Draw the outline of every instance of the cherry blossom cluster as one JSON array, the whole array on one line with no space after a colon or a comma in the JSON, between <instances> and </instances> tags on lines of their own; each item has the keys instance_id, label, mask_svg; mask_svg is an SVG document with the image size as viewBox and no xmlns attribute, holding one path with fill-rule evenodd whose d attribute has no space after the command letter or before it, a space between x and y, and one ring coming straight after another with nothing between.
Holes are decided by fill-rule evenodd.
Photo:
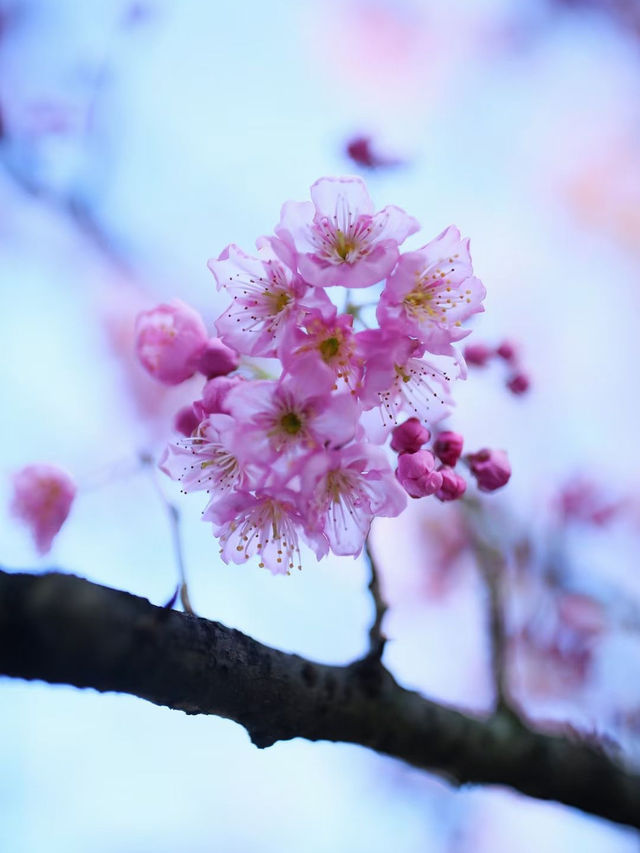
<instances>
[{"instance_id":1,"label":"cherry blossom cluster","mask_svg":"<svg viewBox=\"0 0 640 853\"><path fill-rule=\"evenodd\" d=\"M484 368L492 359L500 360L506 364L508 372L504 383L511 393L517 396L524 394L529 390L531 382L529 376L522 366L518 349L511 341L505 340L496 347L492 347L480 342L468 345L464 349L464 356L467 364L474 367Z\"/></svg>"},{"instance_id":2,"label":"cherry blossom cluster","mask_svg":"<svg viewBox=\"0 0 640 853\"><path fill-rule=\"evenodd\" d=\"M400 253L404 240L420 229L416 220L394 205L376 212L363 181L357 177L322 178L311 187L311 201L285 203L273 234L259 239L253 256L232 244L208 264L219 289L228 295L230 303L215 323L218 338L210 338L197 313L178 301L141 314L137 324L137 350L142 364L160 381L175 384L199 371L207 378L200 399L178 413L175 425L183 437L166 448L160 467L187 492L202 490L210 496L202 518L211 523L225 562L241 563L251 558L278 575L300 566L299 542L304 542L320 558L327 554L359 555L374 516L397 516L417 489L449 500L464 492L464 480L453 470L440 435L440 457L445 467L420 474L417 487L405 467L427 458L428 450L401 454L396 478L385 442L392 430L408 417L405 432L415 423L424 430L450 412L452 380L464 376L464 362L453 345L470 332L463 324L482 308L485 288L473 274L468 242L453 225L415 251ZM366 325L352 291L371 288L377 304L374 329Z\"/></svg>"}]
</instances>

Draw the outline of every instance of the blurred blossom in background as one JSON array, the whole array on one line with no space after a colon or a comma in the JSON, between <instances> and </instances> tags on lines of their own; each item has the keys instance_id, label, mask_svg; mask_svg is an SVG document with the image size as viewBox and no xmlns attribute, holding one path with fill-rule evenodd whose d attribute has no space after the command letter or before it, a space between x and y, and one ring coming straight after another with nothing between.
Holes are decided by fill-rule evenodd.
<instances>
[{"instance_id":1,"label":"blurred blossom in background","mask_svg":"<svg viewBox=\"0 0 640 853\"><path fill-rule=\"evenodd\" d=\"M509 675L517 701L531 719L570 724L640 759L640 661L640 449L637 444L640 284L640 19L633 3L487 0L473 4L440 0L281 0L230 4L53 0L0 0L0 318L2 401L0 562L15 568L60 568L164 603L178 583L164 507L139 457L160 452L177 409L197 397L201 382L168 388L150 380L133 357L134 319L140 311L178 297L199 309L209 327L225 306L205 263L232 240L250 252L255 236L273 229L283 200L303 198L320 175L363 174L377 207L396 203L418 219L429 237L455 222L470 239L475 269L487 288L486 313L475 318L472 342L514 341L530 388L511 394L512 368L508 358L470 369L447 427L462 431L469 447L507 448L514 474L503 494L485 498L486 522L508 549ZM356 747L294 740L258 752L240 727L223 719L185 716L129 697L3 679L0 707L0 848L9 851L343 851L637 851L636 834L563 807L488 788L453 790L435 778ZM470 545L474 524L460 505L415 500L399 519L377 519L372 535L389 601L387 663L402 683L463 708L485 710L490 702L484 595ZM266 643L328 662L346 662L363 651L370 614L363 561L337 557L281 579L255 567L222 565L196 496L181 497L191 598L198 613L239 628ZM78 486L73 513L43 559L9 511L13 472L32 462L55 463L73 474Z\"/></svg>"}]
</instances>

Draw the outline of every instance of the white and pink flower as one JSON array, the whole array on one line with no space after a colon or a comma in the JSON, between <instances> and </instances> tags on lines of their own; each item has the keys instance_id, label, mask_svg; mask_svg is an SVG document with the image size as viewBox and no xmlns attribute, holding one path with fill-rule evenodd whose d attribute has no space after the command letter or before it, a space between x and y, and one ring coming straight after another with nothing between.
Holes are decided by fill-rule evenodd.
<instances>
[{"instance_id":1,"label":"white and pink flower","mask_svg":"<svg viewBox=\"0 0 640 853\"><path fill-rule=\"evenodd\" d=\"M388 206L376 213L364 181L356 176L335 178L322 178L311 186L311 202L288 202L283 205L280 221L275 230L278 237L296 254L298 271L306 281L318 287L341 285L347 288L364 288L381 281L391 272L399 257L399 247L408 236L419 230L419 223L398 207Z\"/></svg>"}]
</instances>

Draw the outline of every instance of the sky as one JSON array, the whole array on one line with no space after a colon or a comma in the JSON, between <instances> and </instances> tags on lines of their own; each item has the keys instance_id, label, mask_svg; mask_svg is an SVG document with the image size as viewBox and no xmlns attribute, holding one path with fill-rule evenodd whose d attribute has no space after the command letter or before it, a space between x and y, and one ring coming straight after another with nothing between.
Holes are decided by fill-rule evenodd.
<instances>
[{"instance_id":1,"label":"sky","mask_svg":"<svg viewBox=\"0 0 640 853\"><path fill-rule=\"evenodd\" d=\"M175 589L176 573L164 510L147 473L135 467L140 450L158 451L170 436L171 412L198 393L194 385L167 395L135 371L131 355L133 317L143 307L178 297L197 307L210 325L225 306L205 263L233 241L247 250L276 224L283 201L307 198L309 185L321 175L360 173L344 154L345 140L364 132L404 163L364 175L378 207L395 203L419 219L423 230L407 243L413 249L454 223L470 238L475 270L487 287L486 312L475 319L473 339L517 341L533 385L520 399L506 393L499 370L472 373L459 390L455 422L470 445L505 447L515 473L502 499L517 526L540 532L557 484L579 472L594 476L615 494L633 494L638 477L637 404L640 159L640 43L606 17L532 1L490 0L472 4L413 0L280 0L234 4L33 0L0 4L0 117L0 315L2 414L0 421L0 506L10 502L10 472L32 461L55 461L74 473L81 492L50 556L38 559L26 534L7 511L0 511L0 563L17 570L57 568L164 603ZM435 778L353 746L293 740L258 752L238 725L217 718L191 717L125 696L0 679L0 850L139 853L173 851L447 851L632 851L639 845L635 834L565 808L496 789L452 789ZM263 642L327 662L346 663L364 651L371 611L362 559L332 558L287 577L221 563L197 494L181 500L190 595L197 613L238 628ZM388 664L400 681L438 699L479 711L490 704L482 595L469 570L445 597L411 599L421 564L416 532L421 511L413 507L406 519L381 523L374 534L390 599ZM588 692L538 709L568 715L585 727L614 732L609 708L639 709L640 696L626 675L639 661L637 637L627 629L608 632ZM576 589L604 596L612 583L631 599L639 595L636 533L624 528L603 536L592 530L570 542ZM435 507L441 525L450 517Z\"/></svg>"}]
</instances>

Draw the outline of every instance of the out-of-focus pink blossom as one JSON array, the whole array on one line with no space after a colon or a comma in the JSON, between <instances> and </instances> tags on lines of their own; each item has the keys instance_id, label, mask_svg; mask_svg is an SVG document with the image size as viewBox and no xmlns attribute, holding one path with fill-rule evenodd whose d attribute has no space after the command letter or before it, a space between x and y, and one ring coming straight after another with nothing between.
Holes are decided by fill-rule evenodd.
<instances>
[{"instance_id":1,"label":"out-of-focus pink blossom","mask_svg":"<svg viewBox=\"0 0 640 853\"><path fill-rule=\"evenodd\" d=\"M141 363L150 375L162 383L169 385L178 384L188 379L196 372L198 361L208 345L208 335L202 319L198 313L180 300L175 300L170 304L162 304L151 310L141 312L136 321L136 352Z\"/></svg>"},{"instance_id":2,"label":"out-of-focus pink blossom","mask_svg":"<svg viewBox=\"0 0 640 853\"><path fill-rule=\"evenodd\" d=\"M465 345L463 352L466 362L470 365L477 367L484 367L492 357L494 353L489 347L482 343L477 343L473 344Z\"/></svg>"},{"instance_id":3,"label":"out-of-focus pink blossom","mask_svg":"<svg viewBox=\"0 0 640 853\"><path fill-rule=\"evenodd\" d=\"M205 349L197 360L197 370L210 379L221 376L225 376L237 368L239 363L239 356L237 352L223 343L219 338L210 338Z\"/></svg>"},{"instance_id":4,"label":"out-of-focus pink blossom","mask_svg":"<svg viewBox=\"0 0 640 853\"><path fill-rule=\"evenodd\" d=\"M414 453L421 449L430 439L430 431L422 424L418 418L412 417L407 420L399 426L395 427L392 433L391 448L398 453Z\"/></svg>"},{"instance_id":5,"label":"out-of-focus pink blossom","mask_svg":"<svg viewBox=\"0 0 640 853\"><path fill-rule=\"evenodd\" d=\"M532 694L562 696L575 692L585 685L591 673L597 644L607 630L608 624L602 603L584 594L570 592L546 590L542 595L532 595L532 610L526 621L514 635L511 641L517 664L513 671L524 690Z\"/></svg>"},{"instance_id":6,"label":"out-of-focus pink blossom","mask_svg":"<svg viewBox=\"0 0 640 853\"><path fill-rule=\"evenodd\" d=\"M520 372L515 374L510 378L508 380L506 384L511 392L516 395L521 395L527 392L530 386L530 381L528 376L524 373Z\"/></svg>"},{"instance_id":7,"label":"out-of-focus pink blossom","mask_svg":"<svg viewBox=\"0 0 640 853\"><path fill-rule=\"evenodd\" d=\"M463 477L451 468L447 466L441 466L438 470L442 477L442 484L436 493L436 497L443 502L453 501L463 496L466 490L467 484Z\"/></svg>"},{"instance_id":8,"label":"out-of-focus pink blossom","mask_svg":"<svg viewBox=\"0 0 640 853\"><path fill-rule=\"evenodd\" d=\"M418 338L432 354L451 354L451 343L467 336L471 330L462 328L462 323L475 313L483 311L482 301L486 293L484 286L473 274L468 240L462 238L456 226L451 226L418 251L403 254L388 280L376 312L380 325L392 324L406 334Z\"/></svg>"},{"instance_id":9,"label":"out-of-focus pink blossom","mask_svg":"<svg viewBox=\"0 0 640 853\"><path fill-rule=\"evenodd\" d=\"M356 177L322 178L311 187L312 202L287 202L283 205L280 222L276 228L276 235L296 253L298 269L305 280L314 286L325 287L339 285L349 288L363 288L379 282L389 274L399 258L399 245L410 235L419 229L419 223L398 207L388 206L376 214L364 182Z\"/></svg>"},{"instance_id":10,"label":"out-of-focus pink blossom","mask_svg":"<svg viewBox=\"0 0 640 853\"><path fill-rule=\"evenodd\" d=\"M512 362L516 359L517 351L516 347L512 342L505 340L496 348L495 352L499 357L508 362Z\"/></svg>"},{"instance_id":11,"label":"out-of-focus pink blossom","mask_svg":"<svg viewBox=\"0 0 640 853\"><path fill-rule=\"evenodd\" d=\"M485 448L467 457L470 469L476 479L479 490L486 492L492 492L504 486L509 481L511 474L511 467L506 452L501 450L493 450Z\"/></svg>"},{"instance_id":12,"label":"out-of-focus pink blossom","mask_svg":"<svg viewBox=\"0 0 640 853\"><path fill-rule=\"evenodd\" d=\"M558 497L559 509L564 522L576 522L586 524L592 524L599 527L604 527L621 513L627 502L621 499L615 500L606 495L603 486L585 477L579 476L564 485Z\"/></svg>"},{"instance_id":13,"label":"out-of-focus pink blossom","mask_svg":"<svg viewBox=\"0 0 640 853\"><path fill-rule=\"evenodd\" d=\"M63 525L68 515L76 493L76 486L69 474L55 465L42 463L28 465L13 475L14 492L11 506L12 512L30 528L38 552L43 555L50 550L53 540Z\"/></svg>"},{"instance_id":14,"label":"out-of-focus pink blossom","mask_svg":"<svg viewBox=\"0 0 640 853\"><path fill-rule=\"evenodd\" d=\"M447 466L454 467L458 461L462 452L464 440L461 434L451 431L444 431L439 433L433 445L433 450L438 459Z\"/></svg>"},{"instance_id":15,"label":"out-of-focus pink blossom","mask_svg":"<svg viewBox=\"0 0 640 853\"><path fill-rule=\"evenodd\" d=\"M401 165L402 161L398 159L381 154L373 144L371 137L363 135L359 135L350 139L346 145L346 154L352 161L358 165L368 169L389 168Z\"/></svg>"},{"instance_id":16,"label":"out-of-focus pink blossom","mask_svg":"<svg viewBox=\"0 0 640 853\"><path fill-rule=\"evenodd\" d=\"M432 453L427 450L420 450L415 453L401 454L398 458L398 465L396 473L399 482L412 498L419 498L435 494L443 485L443 474L435 469L436 461Z\"/></svg>"}]
</instances>

